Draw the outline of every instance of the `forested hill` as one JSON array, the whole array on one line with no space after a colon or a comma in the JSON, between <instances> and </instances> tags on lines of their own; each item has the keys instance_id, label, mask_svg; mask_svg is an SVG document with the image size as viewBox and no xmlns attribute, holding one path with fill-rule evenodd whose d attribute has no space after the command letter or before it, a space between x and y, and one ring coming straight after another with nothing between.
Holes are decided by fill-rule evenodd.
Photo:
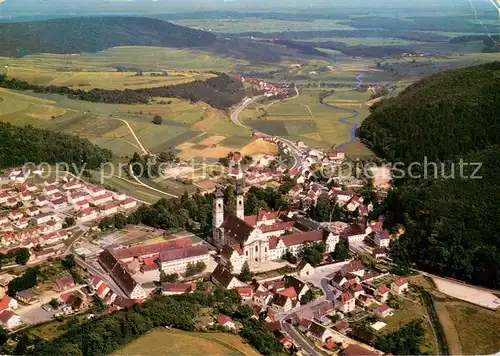
<instances>
[{"instance_id":1,"label":"forested hill","mask_svg":"<svg viewBox=\"0 0 500 356\"><path fill-rule=\"evenodd\" d=\"M87 18L72 18L33 22L11 23L0 24L0 56L16 57L34 53L69 53L94 52L117 46L153 46L176 47L190 47L207 46L213 43L217 37L210 33L173 24L157 19L134 17L89 17Z\"/></svg>"},{"instance_id":2,"label":"forested hill","mask_svg":"<svg viewBox=\"0 0 500 356\"><path fill-rule=\"evenodd\" d=\"M379 155L391 161L400 161L408 163L415 161L421 162L426 155L429 161L449 159L500 142L500 62L443 72L424 79L410 86L396 98L381 101L372 108L372 113L363 123L360 130L360 137Z\"/></svg>"},{"instance_id":3,"label":"forested hill","mask_svg":"<svg viewBox=\"0 0 500 356\"><path fill-rule=\"evenodd\" d=\"M500 168L500 62L444 72L424 79L409 87L396 98L380 102L362 125L360 132L362 139L380 155L392 162L404 162L408 169L411 162L422 163L426 155L429 162L445 163L437 169L437 178L430 165L428 177L399 179L395 188L390 191L381 212L386 214L385 227L391 229L401 224L405 227L405 234L391 244L391 257L403 269L412 266L434 273L449 276L477 284L495 288L500 287L500 211ZM461 168L460 159L467 164Z\"/></svg>"},{"instance_id":4,"label":"forested hill","mask_svg":"<svg viewBox=\"0 0 500 356\"><path fill-rule=\"evenodd\" d=\"M235 78L222 72L219 76L208 79L204 81L196 80L191 82L168 86L141 89L109 90L96 88L88 91L66 87L52 86L43 86L32 84L22 80L8 78L4 75L0 75L0 87L16 90L30 90L41 93L51 93L65 95L71 98L76 99L94 102L121 104L147 104L151 96L162 97L174 97L195 102L199 101L203 101L217 109L227 109L242 100L245 96L245 92L243 84Z\"/></svg>"},{"instance_id":5,"label":"forested hill","mask_svg":"<svg viewBox=\"0 0 500 356\"><path fill-rule=\"evenodd\" d=\"M85 169L90 169L99 168L101 163L109 161L112 157L112 153L108 150L100 148L85 139L81 139L72 135L34 128L30 126L22 127L15 126L8 123L0 122L0 169L4 169L10 167L20 166L30 162L37 164L44 162L51 164L62 163L66 163L71 166L82 167L85 163Z\"/></svg>"}]
</instances>

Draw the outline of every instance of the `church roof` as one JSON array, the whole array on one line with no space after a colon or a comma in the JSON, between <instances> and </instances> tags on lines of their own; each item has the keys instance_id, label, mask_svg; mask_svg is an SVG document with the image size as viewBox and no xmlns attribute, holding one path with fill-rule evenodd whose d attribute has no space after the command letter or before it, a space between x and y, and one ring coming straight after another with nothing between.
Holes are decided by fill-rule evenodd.
<instances>
[{"instance_id":1,"label":"church roof","mask_svg":"<svg viewBox=\"0 0 500 356\"><path fill-rule=\"evenodd\" d=\"M273 220L278 218L282 213L284 214L287 212L281 212L280 210L267 212L262 210L259 210L258 214L255 215L245 216L245 220L248 224L253 226L257 225L258 222L265 220Z\"/></svg>"},{"instance_id":2,"label":"church roof","mask_svg":"<svg viewBox=\"0 0 500 356\"><path fill-rule=\"evenodd\" d=\"M224 221L221 226L224 230L224 234L225 236L234 240L240 243L244 243L248 238L254 229L253 227L243 220L239 218L235 215L231 213L227 213Z\"/></svg>"},{"instance_id":3,"label":"church roof","mask_svg":"<svg viewBox=\"0 0 500 356\"><path fill-rule=\"evenodd\" d=\"M235 191L235 194L238 195L243 195L244 193L244 191L241 185L238 185Z\"/></svg>"},{"instance_id":4,"label":"church roof","mask_svg":"<svg viewBox=\"0 0 500 356\"><path fill-rule=\"evenodd\" d=\"M217 186L214 193L215 198L223 198L224 196L224 192L223 194L222 190L220 186Z\"/></svg>"}]
</instances>

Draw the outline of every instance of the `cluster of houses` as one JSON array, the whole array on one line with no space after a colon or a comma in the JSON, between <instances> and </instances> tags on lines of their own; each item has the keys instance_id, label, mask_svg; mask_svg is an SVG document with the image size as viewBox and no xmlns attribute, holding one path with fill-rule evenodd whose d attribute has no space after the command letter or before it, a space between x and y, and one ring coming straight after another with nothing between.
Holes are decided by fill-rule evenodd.
<instances>
[{"instance_id":1,"label":"cluster of houses","mask_svg":"<svg viewBox=\"0 0 500 356\"><path fill-rule=\"evenodd\" d=\"M71 234L63 228L63 216L74 216L78 222L86 222L135 208L138 202L122 193L116 193L108 191L101 185L88 185L75 177L67 175L59 181L47 182L40 184L31 184L10 179L11 181L19 183L0 190L0 205L3 209L0 213L0 245L8 250L15 247L31 248L38 245L42 246L56 244L68 238ZM9 174L17 176L17 169L12 169Z\"/></svg>"},{"instance_id":2,"label":"cluster of houses","mask_svg":"<svg viewBox=\"0 0 500 356\"><path fill-rule=\"evenodd\" d=\"M257 317L264 312L268 314L268 321L275 321L274 315L285 313L300 305L300 300L311 290L306 282L302 281L299 277L291 275L269 280L255 281L250 284L246 284L240 281L227 269L223 265L218 265L211 275L211 280L214 284L219 285L229 290L234 289L240 296L244 302L254 310L254 315ZM312 267L305 263L299 270L305 270Z\"/></svg>"},{"instance_id":3,"label":"cluster of houses","mask_svg":"<svg viewBox=\"0 0 500 356\"><path fill-rule=\"evenodd\" d=\"M266 97L282 96L282 97L290 95L294 89L292 85L287 83L273 83L267 82L262 80L249 77L246 77L239 75L235 77L243 83L247 83L255 85L261 90L264 91Z\"/></svg>"},{"instance_id":4,"label":"cluster of houses","mask_svg":"<svg viewBox=\"0 0 500 356\"><path fill-rule=\"evenodd\" d=\"M390 292L394 294L399 295L408 289L408 282L401 278L394 281L388 286L382 283L377 288L373 288L370 282L375 281L383 276L372 272L367 272L360 261L354 260L349 263L333 275L329 282L335 289L335 308L344 314L352 313L357 307L366 308L372 305L377 305L373 312L378 316L383 318L389 315L393 311L384 303L389 299Z\"/></svg>"}]
</instances>

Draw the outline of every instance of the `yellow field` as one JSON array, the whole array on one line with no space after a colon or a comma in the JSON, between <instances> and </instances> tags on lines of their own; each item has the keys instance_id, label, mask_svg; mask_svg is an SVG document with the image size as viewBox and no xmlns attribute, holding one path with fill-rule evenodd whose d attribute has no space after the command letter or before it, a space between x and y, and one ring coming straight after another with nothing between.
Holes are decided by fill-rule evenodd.
<instances>
[{"instance_id":1,"label":"yellow field","mask_svg":"<svg viewBox=\"0 0 500 356\"><path fill-rule=\"evenodd\" d=\"M30 83L40 85L47 85L66 86L86 90L90 90L94 88L111 89L132 89L173 85L192 81L196 79L203 80L215 76L211 74L196 72L169 72L167 76L152 76L152 72L144 72L142 76L137 76L135 72L97 71L58 71L34 67L10 66L6 74L10 77L24 80Z\"/></svg>"},{"instance_id":2,"label":"yellow field","mask_svg":"<svg viewBox=\"0 0 500 356\"><path fill-rule=\"evenodd\" d=\"M241 154L245 155L264 154L274 154L277 152L277 148L276 144L262 140L256 140L242 148L241 153Z\"/></svg>"},{"instance_id":3,"label":"yellow field","mask_svg":"<svg viewBox=\"0 0 500 356\"><path fill-rule=\"evenodd\" d=\"M134 355L149 356L166 355L179 356L177 355L196 356L224 356L228 355L235 356L255 356L260 355L248 345L240 338L234 335L221 333L202 333L175 331L170 331L163 329L156 329L132 342L123 348L114 353L117 355Z\"/></svg>"},{"instance_id":4,"label":"yellow field","mask_svg":"<svg viewBox=\"0 0 500 356\"><path fill-rule=\"evenodd\" d=\"M439 302L438 312L446 334L447 340L450 345L450 352L456 351L462 354L492 354L500 351L500 311L493 311L461 301L459 302ZM441 308L447 308L447 314L439 313ZM456 347L458 339L460 348ZM450 328L450 320L453 324Z\"/></svg>"}]
</instances>

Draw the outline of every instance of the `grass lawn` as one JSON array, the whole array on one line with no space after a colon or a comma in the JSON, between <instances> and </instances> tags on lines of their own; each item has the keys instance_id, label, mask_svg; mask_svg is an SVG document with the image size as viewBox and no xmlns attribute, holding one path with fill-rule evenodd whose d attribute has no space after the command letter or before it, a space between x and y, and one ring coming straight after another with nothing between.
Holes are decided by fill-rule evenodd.
<instances>
[{"instance_id":1,"label":"grass lawn","mask_svg":"<svg viewBox=\"0 0 500 356\"><path fill-rule=\"evenodd\" d=\"M436 339L429 320L423 317L427 315L426 312L425 307L419 304L413 303L407 300L399 298L400 308L394 311L394 315L382 319L383 322L387 323L387 326L381 330L381 334L385 334L397 331L403 326L414 320L422 320L425 333L425 338L421 346L422 351L435 355L438 351Z\"/></svg>"},{"instance_id":2,"label":"grass lawn","mask_svg":"<svg viewBox=\"0 0 500 356\"><path fill-rule=\"evenodd\" d=\"M251 356L260 354L255 351L240 338L234 335L221 333L202 333L188 332L160 329L156 329L132 342L123 348L117 351L114 355L140 355L144 356L169 355L203 356L207 355L214 356Z\"/></svg>"},{"instance_id":3,"label":"grass lawn","mask_svg":"<svg viewBox=\"0 0 500 356\"><path fill-rule=\"evenodd\" d=\"M7 74L9 77L24 80L30 83L45 86L50 85L71 87L76 89L89 90L96 88L109 89L133 89L164 86L179 84L196 80L204 80L214 76L213 74L190 71L171 71L168 76L151 76L152 73L156 74L158 72L143 72L143 76L137 76L135 72L99 71L59 71L36 67L13 66L9 68Z\"/></svg>"},{"instance_id":4,"label":"grass lawn","mask_svg":"<svg viewBox=\"0 0 500 356\"><path fill-rule=\"evenodd\" d=\"M491 354L500 351L500 311L493 311L461 301L438 303L444 305L454 325L455 330L458 334L458 337L463 354ZM446 332L446 323L444 326Z\"/></svg>"},{"instance_id":5,"label":"grass lawn","mask_svg":"<svg viewBox=\"0 0 500 356\"><path fill-rule=\"evenodd\" d=\"M158 47L124 46L107 49L96 53L66 54L38 54L30 55L20 58L0 58L0 64L2 68L6 65L25 67L35 67L47 70L56 70L73 72L86 71L113 71L118 66L140 69L144 71L160 71L191 70L204 72L208 70L231 71L237 64L246 64L246 62L223 58L204 51L185 49L178 49Z\"/></svg>"}]
</instances>

